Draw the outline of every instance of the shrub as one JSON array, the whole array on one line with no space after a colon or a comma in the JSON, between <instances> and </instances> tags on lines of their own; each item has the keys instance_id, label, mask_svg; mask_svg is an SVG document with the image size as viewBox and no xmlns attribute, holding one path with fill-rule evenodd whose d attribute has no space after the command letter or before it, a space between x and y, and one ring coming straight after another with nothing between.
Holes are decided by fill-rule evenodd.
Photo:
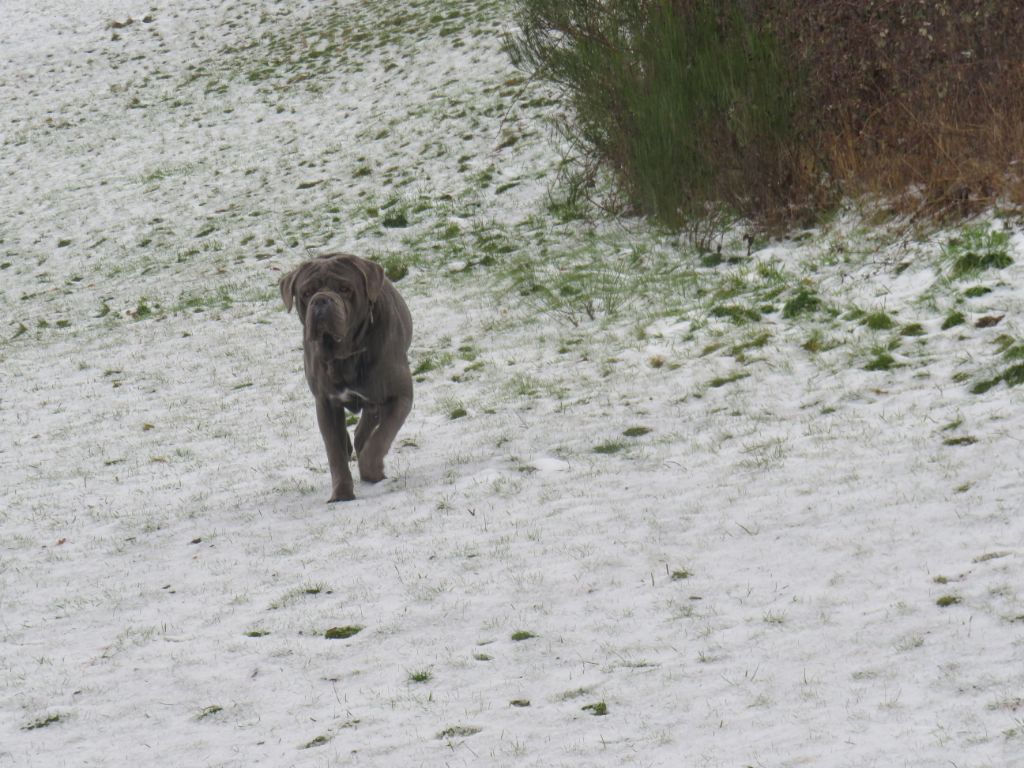
<instances>
[{"instance_id":1,"label":"shrub","mask_svg":"<svg viewBox=\"0 0 1024 768\"><path fill-rule=\"evenodd\" d=\"M741 0L519 0L519 33L507 42L514 64L557 85L572 110L559 126L591 173L601 164L611 170L619 189L637 210L674 226L725 207L746 216L792 199L797 142L793 122L797 89L774 34L759 28Z\"/></svg>"}]
</instances>

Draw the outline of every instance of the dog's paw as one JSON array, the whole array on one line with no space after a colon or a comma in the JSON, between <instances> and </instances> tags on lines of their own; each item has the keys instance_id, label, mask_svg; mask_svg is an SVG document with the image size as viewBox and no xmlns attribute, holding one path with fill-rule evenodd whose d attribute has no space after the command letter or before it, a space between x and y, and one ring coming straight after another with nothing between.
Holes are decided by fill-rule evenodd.
<instances>
[{"instance_id":1,"label":"dog's paw","mask_svg":"<svg viewBox=\"0 0 1024 768\"><path fill-rule=\"evenodd\" d=\"M350 501L355 499L354 489L350 486L346 487L336 488L327 503L334 503L344 501Z\"/></svg>"},{"instance_id":2,"label":"dog's paw","mask_svg":"<svg viewBox=\"0 0 1024 768\"><path fill-rule=\"evenodd\" d=\"M385 479L384 464L382 460L378 459L374 460L371 456L365 455L360 457L359 464L359 474L361 481L369 483L376 483Z\"/></svg>"}]
</instances>

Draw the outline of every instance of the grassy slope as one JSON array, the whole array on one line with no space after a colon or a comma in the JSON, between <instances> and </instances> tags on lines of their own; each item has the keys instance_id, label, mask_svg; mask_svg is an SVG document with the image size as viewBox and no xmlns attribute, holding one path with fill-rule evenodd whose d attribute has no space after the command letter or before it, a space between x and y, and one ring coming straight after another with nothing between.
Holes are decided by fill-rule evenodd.
<instances>
[{"instance_id":1,"label":"grassy slope","mask_svg":"<svg viewBox=\"0 0 1024 768\"><path fill-rule=\"evenodd\" d=\"M1002 221L905 242L847 217L795 241L747 249L727 237L718 266L639 224L563 222L546 195L559 163L542 126L550 101L522 83L497 50L504 24L496 4L426 0L401 6L372 2L336 6L178 3L161 9L113 3L72 16L7 9L0 87L4 121L0 229L1 395L0 765L213 764L576 764L1011 764L1021 745L1020 390L1011 388L1020 342L1020 265L953 277L963 256L993 250L1022 260L1021 235L1001 240ZM388 465L392 480L343 507L326 507L327 472L300 366L298 323L278 306L275 278L313 249L353 249L411 271L400 283L416 315L417 406ZM324 640L329 627L364 626L349 640Z\"/></svg>"}]
</instances>

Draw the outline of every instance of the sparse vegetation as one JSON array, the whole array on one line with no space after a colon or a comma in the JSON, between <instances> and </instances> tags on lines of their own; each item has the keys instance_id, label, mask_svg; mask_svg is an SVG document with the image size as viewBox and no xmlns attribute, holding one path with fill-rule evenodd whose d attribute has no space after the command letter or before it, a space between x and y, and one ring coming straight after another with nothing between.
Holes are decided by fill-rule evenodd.
<instances>
[{"instance_id":1,"label":"sparse vegetation","mask_svg":"<svg viewBox=\"0 0 1024 768\"><path fill-rule=\"evenodd\" d=\"M423 669L410 672L408 675L408 682L413 683L420 684L428 682L433 679L433 674L431 670L427 669Z\"/></svg>"},{"instance_id":2,"label":"sparse vegetation","mask_svg":"<svg viewBox=\"0 0 1024 768\"><path fill-rule=\"evenodd\" d=\"M608 455L618 453L626 449L627 445L626 443L618 440L609 440L596 445L593 449L594 453Z\"/></svg>"},{"instance_id":3,"label":"sparse vegetation","mask_svg":"<svg viewBox=\"0 0 1024 768\"><path fill-rule=\"evenodd\" d=\"M966 227L959 235L948 242L946 249L946 257L951 264L950 274L953 279L963 279L976 276L980 273L992 269L1004 269L1014 263L1008 252L1009 242L1009 233L1004 230L997 231L984 224Z\"/></svg>"},{"instance_id":4,"label":"sparse vegetation","mask_svg":"<svg viewBox=\"0 0 1024 768\"><path fill-rule=\"evenodd\" d=\"M38 719L22 727L22 730L31 731L46 728L60 722L62 719L62 715L54 713Z\"/></svg>"},{"instance_id":5,"label":"sparse vegetation","mask_svg":"<svg viewBox=\"0 0 1024 768\"><path fill-rule=\"evenodd\" d=\"M438 733L437 738L444 740L451 740L457 738L467 738L481 732L481 728L474 726L463 726L452 726L445 729Z\"/></svg>"},{"instance_id":6,"label":"sparse vegetation","mask_svg":"<svg viewBox=\"0 0 1024 768\"><path fill-rule=\"evenodd\" d=\"M783 318L790 319L796 318L804 314L814 312L820 309L822 305L821 299L809 287L801 286L795 295L786 301L783 307L782 314Z\"/></svg>"},{"instance_id":7,"label":"sparse vegetation","mask_svg":"<svg viewBox=\"0 0 1024 768\"><path fill-rule=\"evenodd\" d=\"M355 625L342 626L327 629L324 635L325 639L348 639L361 632L365 628Z\"/></svg>"}]
</instances>

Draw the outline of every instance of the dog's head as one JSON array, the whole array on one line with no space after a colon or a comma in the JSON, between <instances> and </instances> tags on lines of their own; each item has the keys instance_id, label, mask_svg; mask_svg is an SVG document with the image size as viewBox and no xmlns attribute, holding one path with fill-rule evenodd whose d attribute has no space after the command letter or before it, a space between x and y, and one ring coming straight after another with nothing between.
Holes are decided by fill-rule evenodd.
<instances>
[{"instance_id":1,"label":"dog's head","mask_svg":"<svg viewBox=\"0 0 1024 768\"><path fill-rule=\"evenodd\" d=\"M317 342L341 353L354 353L353 342L366 323L372 321L373 308L384 288L385 280L384 271L379 265L356 256L344 254L328 254L305 262L281 278L279 282L283 302L289 312L294 305L304 328L304 337L307 342Z\"/></svg>"}]
</instances>

